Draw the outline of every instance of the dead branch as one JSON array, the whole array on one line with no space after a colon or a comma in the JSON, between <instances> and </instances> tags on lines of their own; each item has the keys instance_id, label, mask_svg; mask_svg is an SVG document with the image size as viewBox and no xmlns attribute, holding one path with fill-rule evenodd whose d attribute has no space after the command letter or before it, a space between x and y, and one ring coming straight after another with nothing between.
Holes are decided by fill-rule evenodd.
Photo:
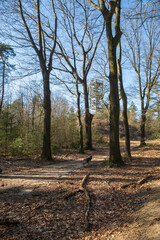
<instances>
[{"instance_id":1,"label":"dead branch","mask_svg":"<svg viewBox=\"0 0 160 240\"><path fill-rule=\"evenodd\" d=\"M85 189L85 186L87 182L88 178L90 174L89 172L88 175L87 173L83 179L82 178L81 188Z\"/></svg>"},{"instance_id":2,"label":"dead branch","mask_svg":"<svg viewBox=\"0 0 160 240\"><path fill-rule=\"evenodd\" d=\"M87 200L86 208L85 217L85 226L86 230L88 230L90 226L89 217L91 205L91 197L87 189L86 190L86 186L90 173L87 173L82 180L81 184L79 189L74 191L74 192L69 194L64 197L65 200L67 200L71 197L76 195L76 194L80 192L84 192Z\"/></svg>"},{"instance_id":3,"label":"dead branch","mask_svg":"<svg viewBox=\"0 0 160 240\"><path fill-rule=\"evenodd\" d=\"M154 179L154 176L150 175L147 176L141 179L136 182L130 182L132 183L125 184L121 186L121 189L124 189L131 186L135 187L138 186L142 185L149 181Z\"/></svg>"},{"instance_id":4,"label":"dead branch","mask_svg":"<svg viewBox=\"0 0 160 240\"><path fill-rule=\"evenodd\" d=\"M88 230L90 226L89 217L90 210L91 206L91 198L89 193L86 188L86 186L90 173L89 173L83 178L82 182L81 187L83 190L85 194L87 201L85 216L85 224L86 230Z\"/></svg>"},{"instance_id":5,"label":"dead branch","mask_svg":"<svg viewBox=\"0 0 160 240\"><path fill-rule=\"evenodd\" d=\"M121 189L125 189L131 186L135 186L134 187L136 186L136 182L130 182L132 183L125 184L121 186Z\"/></svg>"},{"instance_id":6,"label":"dead branch","mask_svg":"<svg viewBox=\"0 0 160 240\"><path fill-rule=\"evenodd\" d=\"M137 185L142 185L150 180L153 180L154 177L151 175L149 175L144 178L140 179L137 183Z\"/></svg>"}]
</instances>

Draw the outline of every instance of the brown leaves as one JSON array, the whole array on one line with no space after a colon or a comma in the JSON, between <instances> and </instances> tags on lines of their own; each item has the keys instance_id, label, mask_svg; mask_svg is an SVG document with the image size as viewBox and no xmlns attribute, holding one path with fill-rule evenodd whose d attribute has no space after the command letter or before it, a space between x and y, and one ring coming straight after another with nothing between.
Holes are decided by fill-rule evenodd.
<instances>
[{"instance_id":1,"label":"brown leaves","mask_svg":"<svg viewBox=\"0 0 160 240\"><path fill-rule=\"evenodd\" d=\"M55 161L54 165L45 167L45 163L41 162L41 168L38 167L40 163L34 164L30 161L23 163L15 160L10 164L3 165L3 160L1 165L5 173L1 174L2 182L4 186L0 186L0 222L1 238L8 240L31 239L35 240L40 239L58 239L63 240L74 239L85 240L98 239L116 239L116 234L126 232L131 228L134 221L133 215L135 210L141 206L156 189L156 185L152 186L159 174L159 160L159 148L152 147L152 151L149 147L145 150L137 149L132 153L134 161L126 163L126 167L108 169L104 168L98 159L102 159L102 154L105 149L97 149L97 151L89 152L88 155L93 155L93 159L87 168L83 168L82 163L82 155L78 155L70 154L69 160L65 159L62 161ZM83 177L86 176L87 172L90 172L89 182L87 180L87 189L91 195L92 203L90 210L89 222L93 225L90 232L85 231L85 224L84 224L87 200L85 195L79 188L82 182ZM159 219L154 221L158 223ZM118 240L124 239L119 237ZM19 178L11 178L15 176Z\"/></svg>"}]
</instances>

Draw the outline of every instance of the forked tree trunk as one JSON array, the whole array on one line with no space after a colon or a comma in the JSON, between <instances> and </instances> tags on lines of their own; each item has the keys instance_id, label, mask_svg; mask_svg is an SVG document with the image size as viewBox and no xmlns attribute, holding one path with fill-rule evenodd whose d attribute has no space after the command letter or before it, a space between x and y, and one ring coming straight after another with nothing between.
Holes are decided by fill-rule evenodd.
<instances>
[{"instance_id":1,"label":"forked tree trunk","mask_svg":"<svg viewBox=\"0 0 160 240\"><path fill-rule=\"evenodd\" d=\"M51 130L51 107L50 90L49 77L49 73L47 70L43 72L43 79L44 97L44 116L44 126L43 141L43 145L42 152L41 156L43 159L50 160L52 159L51 152L51 144L50 140Z\"/></svg>"}]
</instances>

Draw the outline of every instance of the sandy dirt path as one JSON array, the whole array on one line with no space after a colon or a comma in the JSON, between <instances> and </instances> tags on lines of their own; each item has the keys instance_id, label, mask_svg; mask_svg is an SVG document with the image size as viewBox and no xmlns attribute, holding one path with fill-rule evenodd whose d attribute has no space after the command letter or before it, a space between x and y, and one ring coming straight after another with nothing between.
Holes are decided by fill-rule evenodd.
<instances>
[{"instance_id":1,"label":"sandy dirt path","mask_svg":"<svg viewBox=\"0 0 160 240\"><path fill-rule=\"evenodd\" d=\"M17 159L1 159L1 166L3 170L0 176L0 230L1 234L0 239L11 240L17 240L21 239L26 240L30 239L35 240L41 239L48 240L67 240L71 239L92 240L160 240L160 234L160 141L150 143L146 148L140 149L136 147L139 143L132 144L132 153L133 157L132 161L127 161L125 167L121 168L108 168L104 167L104 161L108 154L108 146L97 147L96 151L88 151L85 155L71 152L55 156L56 160L52 163L33 160ZM91 230L87 232L84 227L84 220L86 201L85 195L80 193L66 201L64 197L78 189L83 178L89 171L90 175L89 180L87 184L87 188L91 195L92 203L90 214ZM87 165L83 165L83 159L91 155L93 157L92 161ZM138 181L150 175L152 177L142 185L137 185ZM127 188L122 188L125 184L129 184Z\"/></svg>"}]
</instances>

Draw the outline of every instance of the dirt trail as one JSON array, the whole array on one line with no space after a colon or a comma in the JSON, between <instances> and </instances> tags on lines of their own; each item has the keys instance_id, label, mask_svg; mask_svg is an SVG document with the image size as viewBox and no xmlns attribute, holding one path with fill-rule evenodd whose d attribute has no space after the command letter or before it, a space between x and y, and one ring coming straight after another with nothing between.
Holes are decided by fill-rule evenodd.
<instances>
[{"instance_id":1,"label":"dirt trail","mask_svg":"<svg viewBox=\"0 0 160 240\"><path fill-rule=\"evenodd\" d=\"M73 175L77 173L77 171L80 171L88 168L89 167L93 168L102 163L105 159L107 155L107 151L104 147L103 150L98 149L98 151L94 152L89 151L88 150L87 155L79 154L68 154L70 155L66 157L64 156L60 156L59 159L55 160L53 164L50 163L49 165L42 166L31 168L31 167L23 169L22 168L14 169L8 173L4 168L2 177L3 181L3 185L4 183L3 189L9 189L12 187L21 187L25 188L25 186L30 186L30 188L38 186L39 187L40 185L45 186L53 182L54 181L61 181L66 180L70 178L70 179L74 180L74 177L72 178ZM87 164L83 164L83 159L90 155L88 154L92 154L92 161L91 162ZM93 153L94 153L96 154L94 156Z\"/></svg>"},{"instance_id":2,"label":"dirt trail","mask_svg":"<svg viewBox=\"0 0 160 240\"><path fill-rule=\"evenodd\" d=\"M3 171L0 177L0 230L1 234L0 239L10 240L29 239L35 240L39 239L46 240L50 239L55 240L74 240L78 239L85 240L112 240L160 240L160 146L160 141L150 142L147 147L142 149L137 149L138 142L132 142L132 150L133 161L126 161L126 166L122 168L104 168L104 161L108 153L108 149L105 145L97 148L96 151L88 151L85 155L76 153L60 154L56 156L54 163L45 162L20 160L16 159L0 160ZM64 200L66 195L73 192L79 188L81 180L90 171L89 183L88 181L87 188L91 195L92 201L92 205L90 215L91 231L86 232L84 226L84 216L86 200L83 194L77 194L68 201ZM83 159L91 155L93 157L92 161L87 165L83 165ZM141 185L137 185L138 181L147 176L153 177ZM127 183L128 187L122 188Z\"/></svg>"}]
</instances>

